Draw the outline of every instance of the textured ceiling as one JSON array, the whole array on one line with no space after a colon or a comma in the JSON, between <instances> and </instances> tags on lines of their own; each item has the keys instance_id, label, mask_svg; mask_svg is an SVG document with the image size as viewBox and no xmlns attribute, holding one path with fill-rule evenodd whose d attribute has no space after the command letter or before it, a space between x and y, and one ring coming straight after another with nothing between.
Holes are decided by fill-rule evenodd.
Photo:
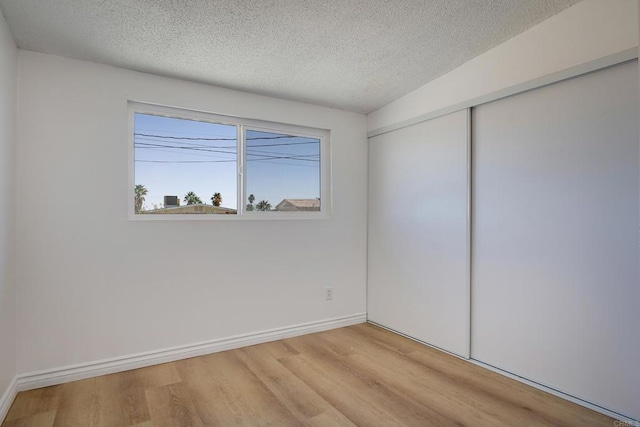
<instances>
[{"instance_id":1,"label":"textured ceiling","mask_svg":"<svg viewBox=\"0 0 640 427\"><path fill-rule=\"evenodd\" d=\"M262 94L302 101L358 112L369 113L441 75L579 1L573 0L206 0L0 0L0 4L18 46L24 49L54 54Z\"/></svg>"}]
</instances>

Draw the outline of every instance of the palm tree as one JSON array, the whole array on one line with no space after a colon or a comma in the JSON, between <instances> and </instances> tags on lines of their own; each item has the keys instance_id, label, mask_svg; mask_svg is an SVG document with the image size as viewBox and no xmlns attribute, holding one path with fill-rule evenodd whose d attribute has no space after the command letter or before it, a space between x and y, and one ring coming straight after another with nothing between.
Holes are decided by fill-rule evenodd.
<instances>
[{"instance_id":1,"label":"palm tree","mask_svg":"<svg viewBox=\"0 0 640 427\"><path fill-rule=\"evenodd\" d=\"M271 205L267 200L261 200L256 206L256 210L259 211L270 211L272 206Z\"/></svg>"},{"instance_id":2,"label":"palm tree","mask_svg":"<svg viewBox=\"0 0 640 427\"><path fill-rule=\"evenodd\" d=\"M249 203L246 206L246 211L254 211L254 207L253 203L255 199L255 196L252 194L250 194L248 198Z\"/></svg>"},{"instance_id":3,"label":"palm tree","mask_svg":"<svg viewBox=\"0 0 640 427\"><path fill-rule=\"evenodd\" d=\"M194 192L190 191L185 195L184 200L184 202L188 205L198 204L202 204L201 200Z\"/></svg>"},{"instance_id":4,"label":"palm tree","mask_svg":"<svg viewBox=\"0 0 640 427\"><path fill-rule=\"evenodd\" d=\"M213 195L211 198L212 204L215 206L220 206L222 201L222 198L221 193L217 192L213 194Z\"/></svg>"},{"instance_id":5,"label":"palm tree","mask_svg":"<svg viewBox=\"0 0 640 427\"><path fill-rule=\"evenodd\" d=\"M135 185L134 193L135 193L134 199L135 203L135 212L137 213L141 211L145 200L145 196L148 194L148 190L143 185L137 184L139 185Z\"/></svg>"}]
</instances>

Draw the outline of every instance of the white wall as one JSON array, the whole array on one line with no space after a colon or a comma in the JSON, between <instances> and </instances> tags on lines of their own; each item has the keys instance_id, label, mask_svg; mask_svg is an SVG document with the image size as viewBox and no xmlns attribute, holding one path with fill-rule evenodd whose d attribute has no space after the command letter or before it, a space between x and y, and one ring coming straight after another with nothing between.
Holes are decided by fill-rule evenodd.
<instances>
[{"instance_id":1,"label":"white wall","mask_svg":"<svg viewBox=\"0 0 640 427\"><path fill-rule=\"evenodd\" d=\"M17 52L12 36L1 13L0 14L0 398L16 374L16 334L15 311L15 188L15 126L16 104L16 74Z\"/></svg>"},{"instance_id":2,"label":"white wall","mask_svg":"<svg viewBox=\"0 0 640 427\"><path fill-rule=\"evenodd\" d=\"M447 74L425 85L372 113L368 117L368 130L371 131L401 122L540 78L547 75L630 49L638 47L638 2L634 0L584 0L466 63Z\"/></svg>"},{"instance_id":3,"label":"white wall","mask_svg":"<svg viewBox=\"0 0 640 427\"><path fill-rule=\"evenodd\" d=\"M17 167L18 217L18 372L23 373L320 320L366 312L366 120L363 115L233 91L20 50ZM131 221L127 219L127 99L280 122L332 129L333 217L328 220L252 221ZM334 287L333 301L324 300L324 286Z\"/></svg>"}]
</instances>

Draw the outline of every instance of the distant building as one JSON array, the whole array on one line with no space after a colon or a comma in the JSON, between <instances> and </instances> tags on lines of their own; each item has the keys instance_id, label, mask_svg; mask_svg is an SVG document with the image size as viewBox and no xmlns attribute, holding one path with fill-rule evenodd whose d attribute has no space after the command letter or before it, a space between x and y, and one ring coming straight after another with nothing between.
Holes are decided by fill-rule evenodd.
<instances>
[{"instance_id":1,"label":"distant building","mask_svg":"<svg viewBox=\"0 0 640 427\"><path fill-rule=\"evenodd\" d=\"M164 206L167 207L176 206L180 206L180 199L176 196L164 196Z\"/></svg>"},{"instance_id":2,"label":"distant building","mask_svg":"<svg viewBox=\"0 0 640 427\"><path fill-rule=\"evenodd\" d=\"M275 208L276 211L320 211L320 199L283 199Z\"/></svg>"},{"instance_id":3,"label":"distant building","mask_svg":"<svg viewBox=\"0 0 640 427\"><path fill-rule=\"evenodd\" d=\"M169 206L157 209L142 211L139 214L235 214L238 212L234 209L203 204L191 204L193 205L173 206Z\"/></svg>"}]
</instances>

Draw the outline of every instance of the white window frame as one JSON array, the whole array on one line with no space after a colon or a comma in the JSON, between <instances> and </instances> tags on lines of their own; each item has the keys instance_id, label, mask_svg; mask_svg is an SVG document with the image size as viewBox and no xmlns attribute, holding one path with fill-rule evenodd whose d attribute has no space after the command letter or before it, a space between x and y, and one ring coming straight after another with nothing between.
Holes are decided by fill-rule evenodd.
<instances>
[{"instance_id":1,"label":"white window frame","mask_svg":"<svg viewBox=\"0 0 640 427\"><path fill-rule=\"evenodd\" d=\"M213 220L217 221L238 220L327 219L331 217L332 200L331 199L330 134L329 130L231 116L140 102L128 101L128 135L127 139L128 147L128 216L129 220L156 221ZM208 214L145 215L135 213L134 193L135 181L135 113L235 126L237 127L237 197L238 203L236 215ZM245 135L247 129L259 131L288 134L296 136L312 138L320 140L320 211L272 211L268 212L246 211L246 183L245 179L246 161L246 152Z\"/></svg>"}]
</instances>

